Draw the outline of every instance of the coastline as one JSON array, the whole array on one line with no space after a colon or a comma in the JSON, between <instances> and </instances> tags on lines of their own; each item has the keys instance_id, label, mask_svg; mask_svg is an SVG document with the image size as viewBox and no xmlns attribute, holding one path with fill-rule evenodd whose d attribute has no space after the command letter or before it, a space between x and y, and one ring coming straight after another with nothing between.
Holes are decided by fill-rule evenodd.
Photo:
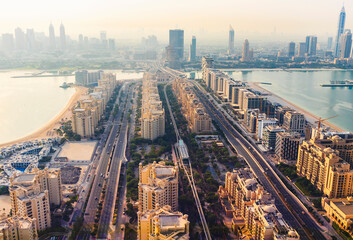
<instances>
[{"instance_id":1,"label":"coastline","mask_svg":"<svg viewBox=\"0 0 353 240\"><path fill-rule=\"evenodd\" d=\"M280 68L230 68L228 69L219 69L220 71L227 72L240 72L263 71L285 71L290 72L299 71L303 72L310 71L310 72L317 71L353 71L353 69L340 69L334 68L330 69L326 68L301 68L303 69L297 68L284 68L286 69Z\"/></svg>"},{"instance_id":2,"label":"coastline","mask_svg":"<svg viewBox=\"0 0 353 240\"><path fill-rule=\"evenodd\" d=\"M304 114L307 121L315 125L316 125L316 121L320 119L319 117L312 113L304 109L281 97L262 87L261 87L259 82L248 82L247 84L256 90L261 90L259 91L267 94L269 95L265 97L269 97L273 98L269 100L271 100L280 103L281 105L290 107ZM346 130L344 130L333 124L327 121L323 121L322 124L331 128L339 132L346 132Z\"/></svg>"},{"instance_id":3,"label":"coastline","mask_svg":"<svg viewBox=\"0 0 353 240\"><path fill-rule=\"evenodd\" d=\"M87 92L87 88L83 87L75 86L76 91L75 92L70 98L68 102L64 108L46 124L32 133L30 133L30 134L15 140L9 141L11 142L2 143L1 142L0 147L4 147L10 145L11 145L22 142L27 141L44 138L49 138L56 137L58 136L55 130L53 129L57 129L60 125L60 121L63 119L70 119L71 117L71 109L73 106L81 97L83 95Z\"/></svg>"}]
</instances>

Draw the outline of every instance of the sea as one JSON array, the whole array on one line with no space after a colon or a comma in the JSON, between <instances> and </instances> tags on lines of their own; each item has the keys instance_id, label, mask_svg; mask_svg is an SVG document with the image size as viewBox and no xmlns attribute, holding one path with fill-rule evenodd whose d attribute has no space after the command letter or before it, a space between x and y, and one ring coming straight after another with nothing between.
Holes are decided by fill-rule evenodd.
<instances>
[{"instance_id":1,"label":"sea","mask_svg":"<svg viewBox=\"0 0 353 240\"><path fill-rule=\"evenodd\" d=\"M0 71L0 144L16 140L31 134L38 130L58 115L65 107L75 92L75 88L68 88L64 89L59 87L65 82L68 83L73 83L76 77L72 76L48 77L13 78L15 76L23 76L30 75L34 73L38 73L41 71L21 70ZM120 70L108 70L104 71L115 73L118 79L132 79L141 78L143 73L131 72L124 72Z\"/></svg>"},{"instance_id":2,"label":"sea","mask_svg":"<svg viewBox=\"0 0 353 240\"><path fill-rule=\"evenodd\" d=\"M353 88L321 87L320 84L324 83L328 83L333 80L337 81L353 79L353 71L337 70L305 70L301 71L293 70L246 70L244 71L225 71L235 80L250 82L258 82L269 83L260 85L260 86L273 93L312 113L323 118L327 118L338 115L337 117L330 119L329 122L344 130L353 132ZM195 72L195 78L202 78L201 72Z\"/></svg>"}]
</instances>

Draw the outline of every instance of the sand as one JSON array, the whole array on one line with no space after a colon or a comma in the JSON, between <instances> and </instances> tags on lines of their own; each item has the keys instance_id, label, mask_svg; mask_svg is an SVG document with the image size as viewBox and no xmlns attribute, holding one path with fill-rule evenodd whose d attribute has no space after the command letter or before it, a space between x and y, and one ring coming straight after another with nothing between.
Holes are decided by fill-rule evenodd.
<instances>
[{"instance_id":1,"label":"sand","mask_svg":"<svg viewBox=\"0 0 353 240\"><path fill-rule=\"evenodd\" d=\"M258 85L261 83L253 82L248 82L249 86L254 89L264 93L269 94L269 96L265 96L271 101L273 101L285 106L291 107L299 112L303 113L307 121L313 124L317 125L316 121L317 121L321 118L317 116L294 104L271 92L267 90L260 86ZM336 131L342 132L346 132L346 131L327 121L323 121L322 124L331 128L335 130Z\"/></svg>"},{"instance_id":2,"label":"sand","mask_svg":"<svg viewBox=\"0 0 353 240\"><path fill-rule=\"evenodd\" d=\"M22 142L27 141L38 139L47 138L52 138L57 137L59 136L56 131L61 125L60 123L62 120L66 121L71 119L71 109L76 102L81 98L81 96L86 94L87 92L87 88L83 87L75 86L76 91L73 96L69 99L69 101L59 114L58 114L44 126L32 133L24 137L6 143L0 144L0 147L11 145Z\"/></svg>"}]
</instances>

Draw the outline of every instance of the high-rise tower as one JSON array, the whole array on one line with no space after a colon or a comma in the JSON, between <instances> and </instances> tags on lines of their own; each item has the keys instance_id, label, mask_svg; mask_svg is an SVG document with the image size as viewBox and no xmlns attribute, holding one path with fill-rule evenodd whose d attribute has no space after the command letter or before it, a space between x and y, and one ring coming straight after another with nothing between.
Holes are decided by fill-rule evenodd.
<instances>
[{"instance_id":1,"label":"high-rise tower","mask_svg":"<svg viewBox=\"0 0 353 240\"><path fill-rule=\"evenodd\" d=\"M288 51L288 57L294 57L295 53L295 43L294 42L290 42L289 44Z\"/></svg>"},{"instance_id":2,"label":"high-rise tower","mask_svg":"<svg viewBox=\"0 0 353 240\"><path fill-rule=\"evenodd\" d=\"M340 55L340 51L341 49L340 44L341 40L341 36L343 33L345 25L345 21L346 15L344 6L343 6L340 13L339 17L338 28L336 39L335 46L335 52L334 56L337 57L341 56Z\"/></svg>"},{"instance_id":3,"label":"high-rise tower","mask_svg":"<svg viewBox=\"0 0 353 240\"><path fill-rule=\"evenodd\" d=\"M65 50L66 48L66 39L65 28L63 24L61 22L60 29L60 44L61 50Z\"/></svg>"},{"instance_id":4,"label":"high-rise tower","mask_svg":"<svg viewBox=\"0 0 353 240\"><path fill-rule=\"evenodd\" d=\"M250 60L249 47L249 42L247 38L244 42L243 46L243 50L242 59L240 60L244 61L248 61Z\"/></svg>"},{"instance_id":5,"label":"high-rise tower","mask_svg":"<svg viewBox=\"0 0 353 240\"><path fill-rule=\"evenodd\" d=\"M176 29L174 30L169 30L169 46L173 48L177 53L178 56L180 60L183 60L184 56L184 30Z\"/></svg>"},{"instance_id":6,"label":"high-rise tower","mask_svg":"<svg viewBox=\"0 0 353 240\"><path fill-rule=\"evenodd\" d=\"M49 29L49 48L51 49L55 49L55 33L54 28L52 24L50 24Z\"/></svg>"},{"instance_id":7,"label":"high-rise tower","mask_svg":"<svg viewBox=\"0 0 353 240\"><path fill-rule=\"evenodd\" d=\"M349 58L351 53L352 39L352 34L350 30L346 30L344 34L342 34L341 39L342 37L341 44L341 53L340 57L343 58Z\"/></svg>"},{"instance_id":8,"label":"high-rise tower","mask_svg":"<svg viewBox=\"0 0 353 240\"><path fill-rule=\"evenodd\" d=\"M190 45L189 56L189 60L190 62L194 62L196 59L196 37L194 36L192 36L192 43Z\"/></svg>"},{"instance_id":9,"label":"high-rise tower","mask_svg":"<svg viewBox=\"0 0 353 240\"><path fill-rule=\"evenodd\" d=\"M228 50L228 54L234 54L234 30L230 24L229 35L229 43Z\"/></svg>"}]
</instances>

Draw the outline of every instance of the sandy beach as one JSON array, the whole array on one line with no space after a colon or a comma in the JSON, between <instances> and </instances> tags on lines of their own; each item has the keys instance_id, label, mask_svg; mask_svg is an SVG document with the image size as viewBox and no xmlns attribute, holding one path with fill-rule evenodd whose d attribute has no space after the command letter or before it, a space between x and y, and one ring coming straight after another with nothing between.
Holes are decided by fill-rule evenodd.
<instances>
[{"instance_id":1,"label":"sandy beach","mask_svg":"<svg viewBox=\"0 0 353 240\"><path fill-rule=\"evenodd\" d=\"M75 86L76 91L72 97L69 100L66 106L62 109L63 110L59 113L51 120L45 125L39 129L32 133L24 137L20 138L16 140L1 144L0 143L0 147L2 147L14 144L21 142L37 139L48 138L57 137L56 128L57 130L60 126L60 121L63 120L70 120L71 118L71 109L74 104L79 100L81 96L87 93L87 88L83 87Z\"/></svg>"},{"instance_id":2,"label":"sandy beach","mask_svg":"<svg viewBox=\"0 0 353 240\"><path fill-rule=\"evenodd\" d=\"M259 85L261 83L255 82L248 82L248 85L252 88L263 93L268 94L267 98L272 102L276 102L284 106L287 106L292 108L304 114L307 121L311 123L316 125L318 123L314 123L321 118L319 118L319 117L294 104L283 98L265 89ZM323 125L327 126L337 131L341 132L345 132L346 131L333 124L327 121L323 121Z\"/></svg>"}]
</instances>

